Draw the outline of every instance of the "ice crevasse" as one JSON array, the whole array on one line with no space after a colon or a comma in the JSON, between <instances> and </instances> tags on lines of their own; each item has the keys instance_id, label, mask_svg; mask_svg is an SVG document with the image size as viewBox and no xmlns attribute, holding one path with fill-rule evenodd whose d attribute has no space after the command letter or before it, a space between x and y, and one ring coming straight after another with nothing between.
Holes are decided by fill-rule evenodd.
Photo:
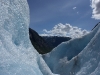
<instances>
[{"instance_id":1,"label":"ice crevasse","mask_svg":"<svg viewBox=\"0 0 100 75\"><path fill-rule=\"evenodd\" d=\"M27 2L27 0L0 0L0 75L54 75L51 71L47 66L42 58L36 51L33 47L30 42L28 32L30 18L29 20L29 8Z\"/></svg>"}]
</instances>

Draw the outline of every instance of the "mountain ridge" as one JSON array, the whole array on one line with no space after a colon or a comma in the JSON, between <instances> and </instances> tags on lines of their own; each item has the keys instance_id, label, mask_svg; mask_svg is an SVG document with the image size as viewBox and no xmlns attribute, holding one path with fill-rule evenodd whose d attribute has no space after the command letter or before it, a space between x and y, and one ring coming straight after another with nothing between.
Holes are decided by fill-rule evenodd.
<instances>
[{"instance_id":1,"label":"mountain ridge","mask_svg":"<svg viewBox=\"0 0 100 75\"><path fill-rule=\"evenodd\" d=\"M47 36L41 36L34 30L30 28L29 29L29 36L32 44L35 48L40 54L44 54L49 52L53 50L52 49L56 47L60 44L65 41L67 41L71 39L70 37L65 37L51 36L53 37Z\"/></svg>"}]
</instances>

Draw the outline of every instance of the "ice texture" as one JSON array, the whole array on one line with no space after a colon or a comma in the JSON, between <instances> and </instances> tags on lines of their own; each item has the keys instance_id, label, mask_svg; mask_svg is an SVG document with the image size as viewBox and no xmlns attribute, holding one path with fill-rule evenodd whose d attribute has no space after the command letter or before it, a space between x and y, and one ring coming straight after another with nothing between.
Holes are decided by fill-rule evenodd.
<instances>
[{"instance_id":1,"label":"ice texture","mask_svg":"<svg viewBox=\"0 0 100 75\"><path fill-rule=\"evenodd\" d=\"M30 40L29 39L28 29L29 25L29 8L26 0L0 0L0 75L55 75L54 73L62 75L100 75L100 23L88 34L80 38L73 39L67 42L65 42L61 44L52 51L52 52L45 55L43 55L44 61L42 58L34 48L31 44ZM46 64L47 62L47 66ZM50 70L49 68L50 66Z\"/></svg>"},{"instance_id":2,"label":"ice texture","mask_svg":"<svg viewBox=\"0 0 100 75\"><path fill-rule=\"evenodd\" d=\"M65 42L61 44L57 47L53 49L53 51L47 54L43 55L43 57L46 62L50 68L53 73L57 73L61 75L100 75L100 22L90 33L80 38L73 39L67 42Z\"/></svg>"},{"instance_id":3,"label":"ice texture","mask_svg":"<svg viewBox=\"0 0 100 75\"><path fill-rule=\"evenodd\" d=\"M42 58L33 47L30 42L29 37L28 31L29 25L29 20L30 22L29 15L29 8L26 0L0 0L0 75L54 75L51 71L47 66L43 59Z\"/></svg>"}]
</instances>

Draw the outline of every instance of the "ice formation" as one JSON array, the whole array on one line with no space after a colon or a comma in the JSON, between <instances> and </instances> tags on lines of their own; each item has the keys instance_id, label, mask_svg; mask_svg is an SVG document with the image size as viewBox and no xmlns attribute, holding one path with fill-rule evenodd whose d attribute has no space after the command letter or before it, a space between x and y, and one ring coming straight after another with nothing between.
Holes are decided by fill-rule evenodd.
<instances>
[{"instance_id":1,"label":"ice formation","mask_svg":"<svg viewBox=\"0 0 100 75\"><path fill-rule=\"evenodd\" d=\"M69 40L71 41L65 42L61 44L52 51L52 52L45 55L43 57L46 62L52 71L53 73L57 73L61 75L100 75L100 22L90 33L80 38Z\"/></svg>"},{"instance_id":2,"label":"ice formation","mask_svg":"<svg viewBox=\"0 0 100 75\"><path fill-rule=\"evenodd\" d=\"M42 58L36 51L32 46L30 42L28 33L29 21L29 8L26 0L0 0L0 75L54 75L47 66Z\"/></svg>"},{"instance_id":3,"label":"ice formation","mask_svg":"<svg viewBox=\"0 0 100 75\"><path fill-rule=\"evenodd\" d=\"M100 75L100 40L99 42L100 36L100 23L88 34L80 38L69 40L71 41L66 42L61 44L57 47L50 53L47 54L43 56L44 60L42 59L41 55L39 55L33 47L30 42L28 33L29 19L29 10L28 5L26 0L0 0L0 75L56 75L52 73L54 73L62 75ZM47 65L45 64L47 63ZM49 68L50 66L50 70ZM46 63L45 62L46 60Z\"/></svg>"}]
</instances>

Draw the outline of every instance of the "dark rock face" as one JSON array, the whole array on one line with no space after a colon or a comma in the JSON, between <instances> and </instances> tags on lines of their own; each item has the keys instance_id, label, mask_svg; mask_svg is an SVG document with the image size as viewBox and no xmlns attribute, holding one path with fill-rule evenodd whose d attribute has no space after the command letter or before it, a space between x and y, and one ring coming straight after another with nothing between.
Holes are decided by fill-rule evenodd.
<instances>
[{"instance_id":1,"label":"dark rock face","mask_svg":"<svg viewBox=\"0 0 100 75\"><path fill-rule=\"evenodd\" d=\"M38 33L30 28L29 29L29 34L31 42L34 47L40 54L44 54L50 52L51 50L51 49L47 43L42 37L38 35Z\"/></svg>"},{"instance_id":2,"label":"dark rock face","mask_svg":"<svg viewBox=\"0 0 100 75\"><path fill-rule=\"evenodd\" d=\"M29 29L29 35L31 42L34 47L40 54L44 54L50 52L50 51L61 43L67 41L71 39L72 38L67 37L63 37L53 36L52 37L48 36L39 36L37 32L30 28Z\"/></svg>"},{"instance_id":3,"label":"dark rock face","mask_svg":"<svg viewBox=\"0 0 100 75\"><path fill-rule=\"evenodd\" d=\"M63 42L68 41L72 38L68 37L65 37L55 36L43 36L41 37L45 39L44 40L49 44L50 47L51 45L52 49L54 48Z\"/></svg>"}]
</instances>

